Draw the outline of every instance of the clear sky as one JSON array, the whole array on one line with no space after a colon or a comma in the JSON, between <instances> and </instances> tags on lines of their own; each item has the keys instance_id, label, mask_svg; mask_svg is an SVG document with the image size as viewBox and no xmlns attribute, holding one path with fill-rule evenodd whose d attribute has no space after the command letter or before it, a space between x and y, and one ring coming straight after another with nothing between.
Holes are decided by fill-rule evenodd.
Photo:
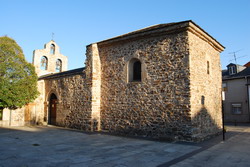
<instances>
[{"instance_id":1,"label":"clear sky","mask_svg":"<svg viewBox=\"0 0 250 167\"><path fill-rule=\"evenodd\" d=\"M32 63L32 52L36 49L43 49L44 44L50 41L52 32L55 34L54 39L61 49L61 53L68 57L69 63L69 69L79 68L84 66L86 45L149 26L157 24L182 21L187 20L192 20L227 48L221 55L221 61L223 70L230 63L235 63L232 52L236 52L237 59L237 63L243 65L250 60L250 0L0 0L0 36L6 35L16 40L18 44L22 47L27 60Z\"/></svg>"}]
</instances>

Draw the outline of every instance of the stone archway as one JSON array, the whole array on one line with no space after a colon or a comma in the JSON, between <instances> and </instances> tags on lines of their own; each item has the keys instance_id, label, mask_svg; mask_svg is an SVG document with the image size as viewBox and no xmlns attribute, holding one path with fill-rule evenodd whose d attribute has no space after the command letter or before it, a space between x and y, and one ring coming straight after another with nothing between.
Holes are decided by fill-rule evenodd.
<instances>
[{"instance_id":1,"label":"stone archway","mask_svg":"<svg viewBox=\"0 0 250 167\"><path fill-rule=\"evenodd\" d=\"M57 109L57 99L58 101L57 97L53 92L50 96L49 101L49 107L48 120L48 124L52 125L56 125L56 119L57 111L56 113Z\"/></svg>"}]
</instances>

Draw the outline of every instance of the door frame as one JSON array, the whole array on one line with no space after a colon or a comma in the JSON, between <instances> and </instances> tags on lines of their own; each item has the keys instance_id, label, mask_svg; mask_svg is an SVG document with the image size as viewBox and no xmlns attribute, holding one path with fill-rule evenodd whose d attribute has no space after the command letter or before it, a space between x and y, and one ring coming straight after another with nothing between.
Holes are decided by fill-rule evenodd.
<instances>
[{"instance_id":1,"label":"door frame","mask_svg":"<svg viewBox=\"0 0 250 167\"><path fill-rule=\"evenodd\" d=\"M57 108L57 105L58 99L56 95L57 94L51 93L49 100L49 105L48 112L49 110L48 115L48 124L52 125L56 125Z\"/></svg>"}]
</instances>

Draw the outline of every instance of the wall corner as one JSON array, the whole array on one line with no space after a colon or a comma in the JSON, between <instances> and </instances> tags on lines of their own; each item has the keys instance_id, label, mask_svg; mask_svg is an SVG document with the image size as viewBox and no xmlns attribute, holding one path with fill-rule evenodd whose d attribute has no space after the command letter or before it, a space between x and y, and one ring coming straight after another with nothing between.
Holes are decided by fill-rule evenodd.
<instances>
[{"instance_id":1,"label":"wall corner","mask_svg":"<svg viewBox=\"0 0 250 167\"><path fill-rule=\"evenodd\" d=\"M91 97L92 95L91 102L91 131L99 131L101 130L100 121L100 115L101 97L101 63L99 53L98 46L96 43L91 45L91 49L90 53L91 59L91 78L92 82L91 87Z\"/></svg>"}]
</instances>

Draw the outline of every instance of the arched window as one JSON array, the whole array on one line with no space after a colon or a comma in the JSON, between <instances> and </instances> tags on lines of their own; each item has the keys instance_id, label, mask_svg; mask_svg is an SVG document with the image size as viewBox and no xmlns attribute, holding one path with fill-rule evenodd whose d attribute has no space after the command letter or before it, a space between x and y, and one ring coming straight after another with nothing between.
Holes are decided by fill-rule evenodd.
<instances>
[{"instance_id":1,"label":"arched window","mask_svg":"<svg viewBox=\"0 0 250 167\"><path fill-rule=\"evenodd\" d=\"M50 54L55 54L55 46L56 45L52 44L50 46Z\"/></svg>"},{"instance_id":2,"label":"arched window","mask_svg":"<svg viewBox=\"0 0 250 167\"><path fill-rule=\"evenodd\" d=\"M59 59L57 59L56 64L56 72L61 72L62 70L62 61Z\"/></svg>"},{"instance_id":3,"label":"arched window","mask_svg":"<svg viewBox=\"0 0 250 167\"><path fill-rule=\"evenodd\" d=\"M210 68L209 61L207 61L207 74L210 74Z\"/></svg>"},{"instance_id":4,"label":"arched window","mask_svg":"<svg viewBox=\"0 0 250 167\"><path fill-rule=\"evenodd\" d=\"M47 70L48 66L48 60L46 56L43 56L41 59L40 69L43 70Z\"/></svg>"},{"instance_id":5,"label":"arched window","mask_svg":"<svg viewBox=\"0 0 250 167\"><path fill-rule=\"evenodd\" d=\"M129 75L129 82L138 82L142 81L142 67L141 63L139 59L134 58L130 60L128 69Z\"/></svg>"},{"instance_id":6,"label":"arched window","mask_svg":"<svg viewBox=\"0 0 250 167\"><path fill-rule=\"evenodd\" d=\"M138 61L135 61L133 65L133 81L141 81L141 63L138 59Z\"/></svg>"}]
</instances>

